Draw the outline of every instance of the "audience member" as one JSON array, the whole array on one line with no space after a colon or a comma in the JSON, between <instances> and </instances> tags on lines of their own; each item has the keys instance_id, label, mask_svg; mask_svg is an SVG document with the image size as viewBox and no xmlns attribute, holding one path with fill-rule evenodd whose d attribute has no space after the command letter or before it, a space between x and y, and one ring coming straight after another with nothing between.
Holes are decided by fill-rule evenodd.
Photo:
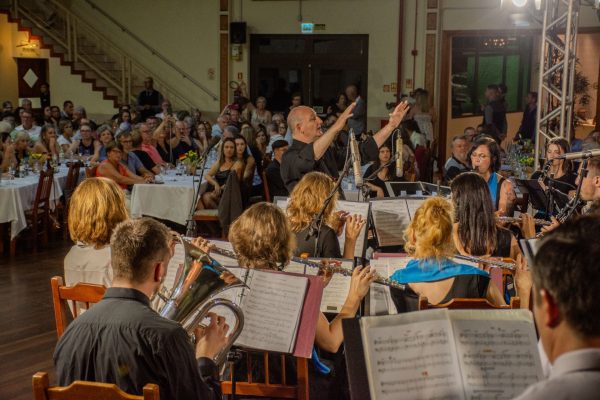
<instances>
[{"instance_id":1,"label":"audience member","mask_svg":"<svg viewBox=\"0 0 600 400\"><path fill-rule=\"evenodd\" d=\"M105 124L100 126L96 132L97 133L98 141L100 145L98 152L91 158L90 162L101 162L105 160L107 156L106 155L106 148L107 144L115 140L113 133L109 125Z\"/></svg>"},{"instance_id":2,"label":"audience member","mask_svg":"<svg viewBox=\"0 0 600 400\"><path fill-rule=\"evenodd\" d=\"M452 140L452 155L446 162L444 168L444 179L446 183L450 183L453 179L461 173L469 170L467 155L469 151L469 143L465 136L455 136Z\"/></svg>"},{"instance_id":3,"label":"audience member","mask_svg":"<svg viewBox=\"0 0 600 400\"><path fill-rule=\"evenodd\" d=\"M272 115L270 111L266 108L267 104L266 97L261 96L256 99L256 107L250 107L252 103L248 103L249 109L251 113L249 121L256 130L259 124L263 124L264 125L270 123L272 119Z\"/></svg>"},{"instance_id":4,"label":"audience member","mask_svg":"<svg viewBox=\"0 0 600 400\"><path fill-rule=\"evenodd\" d=\"M11 101L4 101L2 104L2 113L12 113L13 111L13 105Z\"/></svg>"},{"instance_id":5,"label":"audience member","mask_svg":"<svg viewBox=\"0 0 600 400\"><path fill-rule=\"evenodd\" d=\"M130 151L137 156L137 157L142 163L146 171L150 171L156 175L161 173L160 165L156 164L150 156L148 152L143 149L143 135L140 130L134 130L131 135L132 144L132 148ZM140 124L140 129L144 129L144 124ZM146 125L145 129L148 129ZM147 132L146 135L150 135Z\"/></svg>"},{"instance_id":6,"label":"audience member","mask_svg":"<svg viewBox=\"0 0 600 400\"><path fill-rule=\"evenodd\" d=\"M41 131L40 140L36 142L33 148L33 153L41 154L43 155L42 160L44 161L49 158L51 159L54 158L58 159L60 152L59 147L57 143L57 139L56 130L55 126L50 124L46 124L41 127Z\"/></svg>"},{"instance_id":7,"label":"audience member","mask_svg":"<svg viewBox=\"0 0 600 400\"><path fill-rule=\"evenodd\" d=\"M337 117L338 116L345 110L349 103L348 97L347 97L345 93L339 93L337 96L335 101L332 101L332 104L327 107L327 114L331 114Z\"/></svg>"},{"instance_id":8,"label":"audience member","mask_svg":"<svg viewBox=\"0 0 600 400\"><path fill-rule=\"evenodd\" d=\"M164 99L161 103L161 110L159 113L155 114L156 117L161 119L163 120L168 116L172 116L173 112L172 111L171 104L169 100Z\"/></svg>"},{"instance_id":9,"label":"audience member","mask_svg":"<svg viewBox=\"0 0 600 400\"><path fill-rule=\"evenodd\" d=\"M434 109L430 107L429 91L422 89L416 92L415 97L415 103L411 108L408 117L416 122L419 128L419 132L424 135L427 142L428 147L432 146L434 139L433 124L435 121L435 116Z\"/></svg>"},{"instance_id":10,"label":"audience member","mask_svg":"<svg viewBox=\"0 0 600 400\"><path fill-rule=\"evenodd\" d=\"M175 160L184 154L190 151L194 151L198 153L200 148L200 144L190 135L191 129L187 122L183 121L175 121L175 140L171 142L171 146L173 150L173 156Z\"/></svg>"},{"instance_id":11,"label":"audience member","mask_svg":"<svg viewBox=\"0 0 600 400\"><path fill-rule=\"evenodd\" d=\"M21 125L17 126L13 131L11 135L14 139L19 132L26 132L32 142L32 144L39 141L41 133L41 127L34 124L33 114L29 111L23 111L21 114Z\"/></svg>"},{"instance_id":12,"label":"audience member","mask_svg":"<svg viewBox=\"0 0 600 400\"><path fill-rule=\"evenodd\" d=\"M283 120L287 120L288 117L291 111L295 108L299 106L303 105L301 93L297 92L292 94L291 99L291 105L286 109L284 114L283 115Z\"/></svg>"},{"instance_id":13,"label":"audience member","mask_svg":"<svg viewBox=\"0 0 600 400\"><path fill-rule=\"evenodd\" d=\"M198 203L198 209L216 209L218 205L229 175L232 171L237 174L238 181L241 182L245 167L243 161L236 159L236 141L232 138L224 138L221 145L219 158L217 162L212 165L210 169L206 174L207 187L206 192L202 194L201 199Z\"/></svg>"},{"instance_id":14,"label":"audience member","mask_svg":"<svg viewBox=\"0 0 600 400\"><path fill-rule=\"evenodd\" d=\"M96 177L104 177L114 180L122 189L126 189L131 185L139 183L144 183L151 182L153 178L148 177L142 178L131 171L121 163L122 155L122 151L114 141L106 145L107 158L96 167Z\"/></svg>"},{"instance_id":15,"label":"audience member","mask_svg":"<svg viewBox=\"0 0 600 400\"><path fill-rule=\"evenodd\" d=\"M42 110L46 107L50 107L51 105L51 99L50 95L49 84L46 82L42 82L44 83L41 83L39 88L40 92L40 103Z\"/></svg>"},{"instance_id":16,"label":"audience member","mask_svg":"<svg viewBox=\"0 0 600 400\"><path fill-rule=\"evenodd\" d=\"M515 137L516 140L527 140L534 141L536 134L537 103L537 92L529 92L526 97L525 102L525 109L523 112L522 120L519 128Z\"/></svg>"},{"instance_id":17,"label":"audience member","mask_svg":"<svg viewBox=\"0 0 600 400\"><path fill-rule=\"evenodd\" d=\"M141 140L141 144L140 148L148 155L152 162L160 167L165 164L158 151L154 143L153 135L153 131L148 123L143 122L136 125L136 128L139 134ZM134 147L137 148L136 144L135 133L134 134ZM143 163L147 166L149 166L149 163ZM145 161L141 158L142 162Z\"/></svg>"},{"instance_id":18,"label":"audience member","mask_svg":"<svg viewBox=\"0 0 600 400\"><path fill-rule=\"evenodd\" d=\"M266 130L267 134L269 137L269 142L267 146L267 153L271 153L272 151L272 146L274 142L280 140L284 140L284 136L279 133L278 127L278 123L274 122L273 122L266 125Z\"/></svg>"},{"instance_id":19,"label":"audience member","mask_svg":"<svg viewBox=\"0 0 600 400\"><path fill-rule=\"evenodd\" d=\"M61 117L62 119L66 119L72 121L74 104L71 100L67 100L63 102L63 108L61 112Z\"/></svg>"},{"instance_id":20,"label":"audience member","mask_svg":"<svg viewBox=\"0 0 600 400\"><path fill-rule=\"evenodd\" d=\"M478 134L474 127L468 126L470 127L465 128L463 132L463 134L468 143L469 149L474 139Z\"/></svg>"},{"instance_id":21,"label":"audience member","mask_svg":"<svg viewBox=\"0 0 600 400\"><path fill-rule=\"evenodd\" d=\"M358 88L356 85L353 84L346 86L345 93L348 99L349 103L356 103L352 111L352 116L347 120L348 128L348 132L353 131L356 137L360 137L362 133L366 132L366 104L364 99L359 94Z\"/></svg>"},{"instance_id":22,"label":"audience member","mask_svg":"<svg viewBox=\"0 0 600 400\"><path fill-rule=\"evenodd\" d=\"M80 128L81 139L77 141L75 146L77 153L81 156L91 157L99 153L100 149L100 143L96 140L92 138L92 130L91 126L87 124L83 124Z\"/></svg>"},{"instance_id":23,"label":"audience member","mask_svg":"<svg viewBox=\"0 0 600 400\"><path fill-rule=\"evenodd\" d=\"M485 93L487 103L483 110L484 114L483 121L483 125L493 125L498 130L499 134L505 133L507 128L505 125L506 113L506 109L499 96L499 92L498 85L493 84L487 86Z\"/></svg>"},{"instance_id":24,"label":"audience member","mask_svg":"<svg viewBox=\"0 0 600 400\"><path fill-rule=\"evenodd\" d=\"M226 126L228 125L229 121L229 116L225 115L221 115L217 118L217 122L212 126L211 135L213 137L221 137Z\"/></svg>"},{"instance_id":25,"label":"audience member","mask_svg":"<svg viewBox=\"0 0 600 400\"><path fill-rule=\"evenodd\" d=\"M144 177L152 178L155 174L153 172L145 168L144 164L140 160L137 155L133 152L134 148L133 145L132 134L128 132L125 132L118 137L118 145L122 153L121 163L126 166L129 170L133 172L137 175Z\"/></svg>"},{"instance_id":26,"label":"audience member","mask_svg":"<svg viewBox=\"0 0 600 400\"><path fill-rule=\"evenodd\" d=\"M287 151L288 147L287 141L281 139L275 141L272 145L273 160L270 163L265 170L265 172L269 189L269 193L272 199L276 196L288 196L289 193L282 180L280 171L283 154Z\"/></svg>"},{"instance_id":27,"label":"audience member","mask_svg":"<svg viewBox=\"0 0 600 400\"><path fill-rule=\"evenodd\" d=\"M144 80L144 90L139 93L137 98L136 105L136 109L140 114L141 120L145 121L147 117L155 115L161 111L161 106L163 101L163 97L161 93L154 89L153 84L153 77L146 77Z\"/></svg>"}]
</instances>

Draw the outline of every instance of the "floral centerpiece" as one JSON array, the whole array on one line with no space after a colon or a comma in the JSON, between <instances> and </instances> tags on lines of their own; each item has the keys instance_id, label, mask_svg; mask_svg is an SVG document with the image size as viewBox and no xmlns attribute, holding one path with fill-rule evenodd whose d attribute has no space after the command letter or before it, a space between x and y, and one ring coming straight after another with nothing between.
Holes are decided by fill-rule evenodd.
<instances>
[{"instance_id":1,"label":"floral centerpiece","mask_svg":"<svg viewBox=\"0 0 600 400\"><path fill-rule=\"evenodd\" d=\"M29 156L29 162L31 169L35 172L41 171L43 169L42 166L44 160L43 158L44 154L38 153L30 153Z\"/></svg>"},{"instance_id":2,"label":"floral centerpiece","mask_svg":"<svg viewBox=\"0 0 600 400\"><path fill-rule=\"evenodd\" d=\"M182 154L179 158L180 162L185 165L186 169L186 174L191 175L195 175L196 170L197 166L200 161L200 158L196 152L191 150L186 153Z\"/></svg>"}]
</instances>

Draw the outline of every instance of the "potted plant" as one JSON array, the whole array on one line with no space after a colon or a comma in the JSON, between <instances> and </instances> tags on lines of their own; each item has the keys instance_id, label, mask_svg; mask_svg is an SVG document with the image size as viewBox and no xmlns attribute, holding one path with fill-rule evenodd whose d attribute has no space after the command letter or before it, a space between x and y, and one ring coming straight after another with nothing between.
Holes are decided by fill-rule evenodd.
<instances>
[{"instance_id":1,"label":"potted plant","mask_svg":"<svg viewBox=\"0 0 600 400\"><path fill-rule=\"evenodd\" d=\"M195 175L197 166L200 161L200 158L196 152L192 150L188 151L188 152L183 154L179 157L179 161L185 165L186 170L186 174L191 176Z\"/></svg>"}]
</instances>

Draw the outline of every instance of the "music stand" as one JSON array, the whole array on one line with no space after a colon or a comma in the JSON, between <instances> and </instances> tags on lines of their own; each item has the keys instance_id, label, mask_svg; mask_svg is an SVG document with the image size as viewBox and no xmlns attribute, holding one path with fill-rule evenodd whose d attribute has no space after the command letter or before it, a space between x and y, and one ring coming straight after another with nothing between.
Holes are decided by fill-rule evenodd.
<instances>
[{"instance_id":1,"label":"music stand","mask_svg":"<svg viewBox=\"0 0 600 400\"><path fill-rule=\"evenodd\" d=\"M538 210L545 211L547 207L547 198L544 190L536 179L514 179L520 192L524 194L528 194L529 201L534 209Z\"/></svg>"},{"instance_id":2,"label":"music stand","mask_svg":"<svg viewBox=\"0 0 600 400\"><path fill-rule=\"evenodd\" d=\"M411 195L416 196L420 196L424 195L427 190L421 182L395 182L389 181L385 183L389 194L395 197L402 196L409 196Z\"/></svg>"}]
</instances>

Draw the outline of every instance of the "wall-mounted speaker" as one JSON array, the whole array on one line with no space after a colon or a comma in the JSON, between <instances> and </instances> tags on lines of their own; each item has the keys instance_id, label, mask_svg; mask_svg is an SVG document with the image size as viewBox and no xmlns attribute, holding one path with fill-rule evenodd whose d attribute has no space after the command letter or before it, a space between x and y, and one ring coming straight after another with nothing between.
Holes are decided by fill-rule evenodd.
<instances>
[{"instance_id":1,"label":"wall-mounted speaker","mask_svg":"<svg viewBox=\"0 0 600 400\"><path fill-rule=\"evenodd\" d=\"M230 42L234 44L242 44L246 43L246 22L230 22Z\"/></svg>"}]
</instances>

